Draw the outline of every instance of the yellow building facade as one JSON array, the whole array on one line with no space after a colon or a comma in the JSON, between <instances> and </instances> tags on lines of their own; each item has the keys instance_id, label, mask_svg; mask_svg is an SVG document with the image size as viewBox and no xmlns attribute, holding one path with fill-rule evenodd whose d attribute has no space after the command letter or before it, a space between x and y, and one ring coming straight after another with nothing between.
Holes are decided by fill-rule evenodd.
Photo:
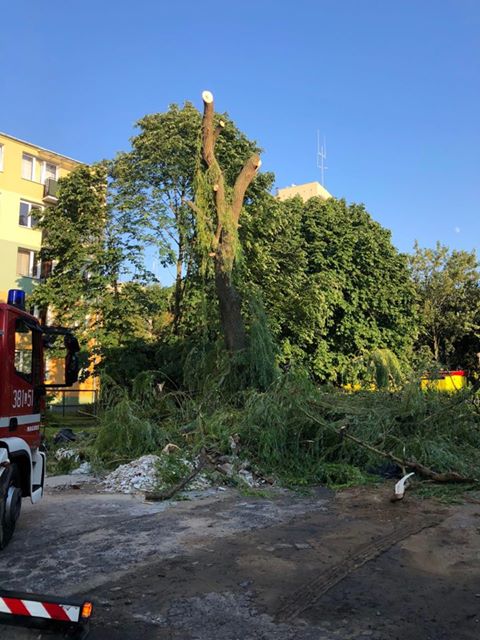
<instances>
[{"instance_id":1,"label":"yellow building facade","mask_svg":"<svg viewBox=\"0 0 480 640\"><path fill-rule=\"evenodd\" d=\"M36 226L36 222L44 207L56 203L57 180L65 176L81 163L70 158L0 132L0 302L5 302L8 290L14 288L23 289L28 295L41 275L41 266L38 259L38 253L42 244L42 233Z\"/></svg>"},{"instance_id":2,"label":"yellow building facade","mask_svg":"<svg viewBox=\"0 0 480 640\"><path fill-rule=\"evenodd\" d=\"M58 180L67 175L82 163L68 157L0 132L0 302L6 302L9 289L22 289L29 295L42 275L42 268L38 256L42 243L42 231L35 225L44 208L57 202L56 196ZM55 401L61 405L91 404L95 400L98 381L95 377L90 377L85 381L59 394ZM64 378L63 360L49 360L48 365L50 382L62 382Z\"/></svg>"}]
</instances>

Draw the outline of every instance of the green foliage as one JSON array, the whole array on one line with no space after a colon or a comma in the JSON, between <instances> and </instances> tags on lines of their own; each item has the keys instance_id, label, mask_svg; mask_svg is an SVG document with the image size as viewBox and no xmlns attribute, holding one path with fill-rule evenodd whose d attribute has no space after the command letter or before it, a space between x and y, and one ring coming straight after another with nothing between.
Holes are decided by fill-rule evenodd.
<instances>
[{"instance_id":1,"label":"green foliage","mask_svg":"<svg viewBox=\"0 0 480 640\"><path fill-rule=\"evenodd\" d=\"M478 369L478 361L477 354L480 350L480 305L479 266L475 252L452 251L438 243L434 249L422 249L416 244L414 253L410 259L411 272L416 287L420 311L420 325L419 346L428 349L437 362L451 369L459 368Z\"/></svg>"},{"instance_id":2,"label":"green foliage","mask_svg":"<svg viewBox=\"0 0 480 640\"><path fill-rule=\"evenodd\" d=\"M429 499L434 498L439 501L446 504L460 504L464 502L465 494L472 491L478 491L478 485L460 484L444 484L440 485L424 482L426 483L415 483L412 487L412 491L417 497Z\"/></svg>"},{"instance_id":3,"label":"green foliage","mask_svg":"<svg viewBox=\"0 0 480 640\"><path fill-rule=\"evenodd\" d=\"M362 205L347 205L343 200L311 198L307 203L295 198L283 203L267 200L246 218L242 231L244 279L261 293L275 340L281 345L281 362L286 366L305 366L320 380L338 382L356 382L346 379L352 360L364 357L375 350L388 350L398 355L402 361L409 358L416 332L415 293L405 258L393 247L389 232L373 221Z\"/></svg>"},{"instance_id":4,"label":"green foliage","mask_svg":"<svg viewBox=\"0 0 480 640\"><path fill-rule=\"evenodd\" d=\"M414 459L439 472L454 470L468 477L478 477L477 457L480 444L480 417L475 406L475 395L470 391L452 396L434 392L422 393L416 380L396 393L379 391L349 394L331 387L315 387L308 379L294 375L284 376L265 393L251 393L240 416L239 435L246 449L260 467L290 478L302 478L306 481L328 481L334 484L343 484L349 472L359 478L381 468L385 463L385 459L339 435L340 427L347 426L350 433L364 442L401 458ZM348 471L334 465L347 465L356 469Z\"/></svg>"},{"instance_id":5,"label":"green foliage","mask_svg":"<svg viewBox=\"0 0 480 640\"><path fill-rule=\"evenodd\" d=\"M105 463L124 462L140 456L157 450L159 443L159 435L156 429L147 418L138 417L142 414L141 407L125 397L118 402L115 406L105 411L101 419L95 446L97 457Z\"/></svg>"},{"instance_id":6,"label":"green foliage","mask_svg":"<svg viewBox=\"0 0 480 640\"><path fill-rule=\"evenodd\" d=\"M370 355L369 362L375 384L378 389L386 389L399 387L405 376L400 363L398 359L394 353L387 349L375 349Z\"/></svg>"},{"instance_id":7,"label":"green foliage","mask_svg":"<svg viewBox=\"0 0 480 640\"><path fill-rule=\"evenodd\" d=\"M252 299L250 303L250 324L248 349L249 371L249 386L261 390L266 390L273 382L279 373L275 360L277 350L271 333L262 303L257 299Z\"/></svg>"},{"instance_id":8,"label":"green foliage","mask_svg":"<svg viewBox=\"0 0 480 640\"><path fill-rule=\"evenodd\" d=\"M94 449L96 459L107 465L119 464L149 453L155 452L168 442L168 433L161 426L162 407L159 401L159 390L156 384L157 373L150 371L145 371L135 377L130 393L105 376L102 380L102 408L99 418L99 424Z\"/></svg>"},{"instance_id":9,"label":"green foliage","mask_svg":"<svg viewBox=\"0 0 480 640\"><path fill-rule=\"evenodd\" d=\"M118 217L109 204L108 185L108 164L102 163L91 167L80 166L59 182L58 202L55 206L46 208L39 225L43 231L46 243L40 255L46 266L55 265L46 278L35 289L29 302L42 308L49 308L58 323L74 328L84 348L90 347L93 355L105 354L106 350L136 340L150 341L160 334L165 320L168 298L165 291L157 286L146 286L138 281L120 282L128 270L129 276L141 276L141 248L136 245L136 229L124 226L125 221Z\"/></svg>"},{"instance_id":10,"label":"green foliage","mask_svg":"<svg viewBox=\"0 0 480 640\"><path fill-rule=\"evenodd\" d=\"M454 471L472 478L478 478L478 451L480 447L480 426L479 399L472 389L451 396L433 391L420 391L418 378L395 391L384 391L349 393L331 386L318 387L305 375L290 373L277 377L265 391L254 390L226 393L221 371L217 380L212 376L196 394L162 391L157 384L160 374L148 371L136 378L128 395L116 385L104 383L105 409L100 418L100 427L95 445L96 457L107 464L123 462L146 453L157 452L169 441L181 446L181 457L189 459L202 448L220 455L230 455L232 436L237 441L239 454L263 473L276 477L286 485L320 483L335 487L373 482L389 464L384 458L341 435L341 427L364 443L401 459L415 460L438 472ZM172 461L174 475L181 473Z\"/></svg>"},{"instance_id":11,"label":"green foliage","mask_svg":"<svg viewBox=\"0 0 480 640\"><path fill-rule=\"evenodd\" d=\"M176 265L176 281L171 304L175 332L180 335L187 335L197 327L197 319L203 298L199 293L205 285L204 279L198 275L208 273L212 260L208 255L214 221L212 216L211 185L212 175L200 171L201 115L192 103L186 102L183 106L171 105L166 113L148 114L137 123L139 132L132 140L132 149L117 156L112 169L115 208L138 229L145 244L156 247L162 265ZM233 184L244 162L259 147L239 130L227 114L216 115L217 120L222 119L225 125L216 143L216 154L225 176L226 184ZM261 174L248 189L247 198L251 201L270 188L274 177L270 174ZM186 201L194 202L195 198L199 199L198 215L194 215Z\"/></svg>"},{"instance_id":12,"label":"green foliage","mask_svg":"<svg viewBox=\"0 0 480 640\"><path fill-rule=\"evenodd\" d=\"M187 476L192 470L192 466L181 451L172 451L174 452L161 454L157 467L157 473L158 483L155 490L159 490L175 486Z\"/></svg>"},{"instance_id":13,"label":"green foliage","mask_svg":"<svg viewBox=\"0 0 480 640\"><path fill-rule=\"evenodd\" d=\"M55 268L31 296L30 303L43 307L52 306L59 321L69 325L77 326L85 323L86 309L91 309L95 301L101 297L108 285L106 270L107 253L104 240L105 227L107 223L107 211L105 205L105 192L107 173L105 165L101 164L91 167L81 166L59 182L58 203L54 206L46 208L38 226L43 230L45 245L41 252L41 258L47 268L55 264Z\"/></svg>"},{"instance_id":14,"label":"green foliage","mask_svg":"<svg viewBox=\"0 0 480 640\"><path fill-rule=\"evenodd\" d=\"M47 459L47 471L49 476L62 475L68 475L73 470L79 466L79 461L74 457L64 457L58 460L53 456L55 455L50 455ZM53 450L49 453L54 454Z\"/></svg>"}]
</instances>

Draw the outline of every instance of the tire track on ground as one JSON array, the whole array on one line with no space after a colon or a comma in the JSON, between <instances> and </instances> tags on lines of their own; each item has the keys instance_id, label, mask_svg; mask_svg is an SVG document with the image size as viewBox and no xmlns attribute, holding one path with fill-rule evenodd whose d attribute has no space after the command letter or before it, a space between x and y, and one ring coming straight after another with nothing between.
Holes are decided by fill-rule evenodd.
<instances>
[{"instance_id":1,"label":"tire track on ground","mask_svg":"<svg viewBox=\"0 0 480 640\"><path fill-rule=\"evenodd\" d=\"M342 561L320 573L316 578L303 585L284 601L276 613L276 618L281 621L291 622L314 605L331 589L359 568L384 553L403 540L422 531L439 525L446 518L443 516L417 522L403 524L392 531L369 542L358 546Z\"/></svg>"}]
</instances>

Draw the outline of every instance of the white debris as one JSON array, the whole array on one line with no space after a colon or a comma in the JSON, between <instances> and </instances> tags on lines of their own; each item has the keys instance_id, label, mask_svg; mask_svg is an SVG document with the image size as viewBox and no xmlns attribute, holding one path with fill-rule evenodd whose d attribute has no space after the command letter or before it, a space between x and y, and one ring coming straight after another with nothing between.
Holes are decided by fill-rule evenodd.
<instances>
[{"instance_id":1,"label":"white debris","mask_svg":"<svg viewBox=\"0 0 480 640\"><path fill-rule=\"evenodd\" d=\"M156 470L160 457L155 455L145 455L138 459L126 464L120 466L108 475L103 482L103 484L108 492L133 493L153 490L157 482L156 475Z\"/></svg>"},{"instance_id":2,"label":"white debris","mask_svg":"<svg viewBox=\"0 0 480 640\"><path fill-rule=\"evenodd\" d=\"M74 449L63 448L59 448L55 453L55 458L60 461L60 460L71 459L75 461L75 462L79 462L79 457L78 452Z\"/></svg>"},{"instance_id":3,"label":"white debris","mask_svg":"<svg viewBox=\"0 0 480 640\"><path fill-rule=\"evenodd\" d=\"M238 475L241 479L244 482L250 487L256 487L261 486L262 483L261 483L253 477L253 475L251 472L244 469L240 469L238 473Z\"/></svg>"},{"instance_id":4,"label":"white debris","mask_svg":"<svg viewBox=\"0 0 480 640\"><path fill-rule=\"evenodd\" d=\"M107 492L114 492L130 494L156 490L160 490L172 484L167 472L167 478L168 482L162 482L162 465L168 461L168 455L164 456L150 455L143 456L129 463L122 465L109 474L103 481L103 485ZM189 489L203 489L212 485L205 475L199 473L186 488ZM189 460L180 459L179 464L185 467L187 473L193 469L193 465Z\"/></svg>"},{"instance_id":5,"label":"white debris","mask_svg":"<svg viewBox=\"0 0 480 640\"><path fill-rule=\"evenodd\" d=\"M242 461L235 455L230 456L223 456L218 460L222 464L217 464L216 469L230 479L237 480L251 488L257 488L262 486L266 483L262 478L253 473L251 469L251 463L247 460Z\"/></svg>"},{"instance_id":6,"label":"white debris","mask_svg":"<svg viewBox=\"0 0 480 640\"><path fill-rule=\"evenodd\" d=\"M89 475L92 473L92 469L90 464L88 461L84 461L79 467L75 469L70 472L70 475Z\"/></svg>"}]
</instances>

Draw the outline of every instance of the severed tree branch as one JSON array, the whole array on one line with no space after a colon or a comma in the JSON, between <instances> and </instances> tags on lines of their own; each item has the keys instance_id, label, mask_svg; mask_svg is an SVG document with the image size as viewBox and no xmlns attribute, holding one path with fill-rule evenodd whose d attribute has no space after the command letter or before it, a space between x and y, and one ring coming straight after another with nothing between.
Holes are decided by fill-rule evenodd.
<instances>
[{"instance_id":1,"label":"severed tree branch","mask_svg":"<svg viewBox=\"0 0 480 640\"><path fill-rule=\"evenodd\" d=\"M232 206L233 220L237 227L240 216L246 191L256 174L261 165L261 161L258 154L254 154L245 164L235 182L234 189Z\"/></svg>"},{"instance_id":2,"label":"severed tree branch","mask_svg":"<svg viewBox=\"0 0 480 640\"><path fill-rule=\"evenodd\" d=\"M364 448L378 455L395 462L398 466L410 468L423 477L427 478L439 483L476 483L478 480L466 477L456 472L450 472L438 473L414 460L409 460L401 459L395 456L390 452L383 451L364 442L347 432L345 426L336 432L343 437L352 441Z\"/></svg>"},{"instance_id":3,"label":"severed tree branch","mask_svg":"<svg viewBox=\"0 0 480 640\"><path fill-rule=\"evenodd\" d=\"M198 215L200 214L200 210L199 209L195 203L189 200L184 200L183 202L195 213Z\"/></svg>"},{"instance_id":4,"label":"severed tree branch","mask_svg":"<svg viewBox=\"0 0 480 640\"><path fill-rule=\"evenodd\" d=\"M214 146L219 136L223 130L225 126L225 122L222 120L220 120L214 132Z\"/></svg>"},{"instance_id":5,"label":"severed tree branch","mask_svg":"<svg viewBox=\"0 0 480 640\"><path fill-rule=\"evenodd\" d=\"M391 453L382 450L370 444L363 441L347 432L347 427L344 426L339 429L334 429L338 435L349 440L366 449L378 455L395 463L400 467L405 467L413 470L421 476L429 479L435 482L442 483L478 483L479 479L465 477L455 471L449 472L439 473L414 460L407 460L399 458ZM324 426L324 424L314 416L304 410L302 411L307 417L315 422Z\"/></svg>"}]
</instances>

